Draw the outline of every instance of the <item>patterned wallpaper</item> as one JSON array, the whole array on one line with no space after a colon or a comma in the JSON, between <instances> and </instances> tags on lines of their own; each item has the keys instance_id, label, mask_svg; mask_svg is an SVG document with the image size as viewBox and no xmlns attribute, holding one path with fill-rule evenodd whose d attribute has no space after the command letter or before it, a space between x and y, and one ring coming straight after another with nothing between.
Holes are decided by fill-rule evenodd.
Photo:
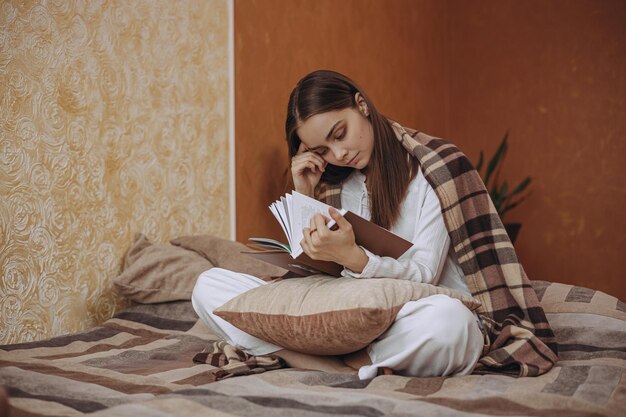
<instances>
[{"instance_id":1,"label":"patterned wallpaper","mask_svg":"<svg viewBox=\"0 0 626 417\"><path fill-rule=\"evenodd\" d=\"M229 237L228 141L228 0L168 1L25 0L0 2L0 299L0 344L25 342L81 330L107 319L126 304L112 288L111 279L119 273L122 259L135 233L142 232L157 243L182 234L207 233Z\"/></svg>"}]
</instances>

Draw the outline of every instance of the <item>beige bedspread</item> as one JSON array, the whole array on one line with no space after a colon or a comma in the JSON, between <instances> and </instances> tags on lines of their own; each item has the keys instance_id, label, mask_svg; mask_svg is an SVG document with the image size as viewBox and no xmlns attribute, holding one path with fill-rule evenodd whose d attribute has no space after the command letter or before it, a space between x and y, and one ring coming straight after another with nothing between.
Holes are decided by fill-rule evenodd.
<instances>
[{"instance_id":1,"label":"beige bedspread","mask_svg":"<svg viewBox=\"0 0 626 417\"><path fill-rule=\"evenodd\" d=\"M281 369L215 381L215 365L194 363L192 359L213 338L197 320L189 301L135 306L89 331L32 343L0 346L0 385L4 386L10 397L11 416L78 416L86 414L116 416L373 416L461 416L465 415L600 416L626 416L626 308L624 303L599 291L542 281L532 281L559 342L560 363L548 373L539 377L517 379L500 375L475 375L447 378L414 378L391 375L360 381L354 373L326 372L301 369Z\"/></svg>"}]
</instances>

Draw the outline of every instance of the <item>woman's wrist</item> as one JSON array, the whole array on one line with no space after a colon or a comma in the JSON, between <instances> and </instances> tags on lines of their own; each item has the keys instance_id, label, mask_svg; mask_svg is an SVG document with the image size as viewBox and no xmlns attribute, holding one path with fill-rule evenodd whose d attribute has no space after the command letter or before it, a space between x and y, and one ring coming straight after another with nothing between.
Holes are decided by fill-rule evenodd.
<instances>
[{"instance_id":1,"label":"woman's wrist","mask_svg":"<svg viewBox=\"0 0 626 417\"><path fill-rule=\"evenodd\" d=\"M299 193L313 198L314 196L314 188L310 187L299 187L294 185L294 190Z\"/></svg>"},{"instance_id":2,"label":"woman's wrist","mask_svg":"<svg viewBox=\"0 0 626 417\"><path fill-rule=\"evenodd\" d=\"M346 268L356 273L361 273L369 261L369 258L365 252L362 248L355 244L345 258L343 265Z\"/></svg>"}]
</instances>

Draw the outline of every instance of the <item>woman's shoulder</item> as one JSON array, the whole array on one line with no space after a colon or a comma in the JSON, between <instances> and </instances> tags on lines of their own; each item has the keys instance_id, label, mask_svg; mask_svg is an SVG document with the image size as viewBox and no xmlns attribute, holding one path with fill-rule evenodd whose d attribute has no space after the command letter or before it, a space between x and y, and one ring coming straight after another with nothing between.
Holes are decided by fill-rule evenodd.
<instances>
[{"instance_id":1,"label":"woman's shoulder","mask_svg":"<svg viewBox=\"0 0 626 417\"><path fill-rule=\"evenodd\" d=\"M405 131L412 137L422 144L426 144L435 141L442 143L450 143L448 140L438 136L433 135L414 129L404 127Z\"/></svg>"},{"instance_id":2,"label":"woman's shoulder","mask_svg":"<svg viewBox=\"0 0 626 417\"><path fill-rule=\"evenodd\" d=\"M457 147L453 141L434 135L429 134L415 129L403 127L404 130L410 138L405 138L401 141L403 145L409 152L414 154L415 147L423 146L437 153L442 157L452 154L457 154L460 156L464 156L463 152Z\"/></svg>"},{"instance_id":3,"label":"woman's shoulder","mask_svg":"<svg viewBox=\"0 0 626 417\"><path fill-rule=\"evenodd\" d=\"M424 145L430 148L436 148L442 145L451 145L450 141L437 136L426 133L417 129L401 125L401 124L391 119L387 119L392 129L402 144L408 149L413 149L416 144ZM409 135L410 139L405 136Z\"/></svg>"}]
</instances>

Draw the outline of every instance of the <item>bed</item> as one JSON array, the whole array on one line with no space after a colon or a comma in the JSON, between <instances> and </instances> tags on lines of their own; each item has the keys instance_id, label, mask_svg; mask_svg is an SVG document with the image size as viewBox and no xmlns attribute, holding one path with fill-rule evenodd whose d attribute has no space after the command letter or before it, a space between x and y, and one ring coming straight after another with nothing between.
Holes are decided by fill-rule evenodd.
<instances>
[{"instance_id":1,"label":"bed","mask_svg":"<svg viewBox=\"0 0 626 417\"><path fill-rule=\"evenodd\" d=\"M199 354L216 339L198 319L189 300L135 304L99 326L79 333L28 343L0 346L0 384L9 396L9 416L76 416L84 414L114 416L403 416L519 415L546 416L626 416L626 304L602 292L580 287L544 281L531 281L558 339L560 363L546 374L532 378L517 378L501 375L471 375L459 377L414 378L395 375L381 375L369 380L359 380L355 372L318 370L301 368L259 369L248 375L225 374L221 363L198 360Z\"/></svg>"}]
</instances>

